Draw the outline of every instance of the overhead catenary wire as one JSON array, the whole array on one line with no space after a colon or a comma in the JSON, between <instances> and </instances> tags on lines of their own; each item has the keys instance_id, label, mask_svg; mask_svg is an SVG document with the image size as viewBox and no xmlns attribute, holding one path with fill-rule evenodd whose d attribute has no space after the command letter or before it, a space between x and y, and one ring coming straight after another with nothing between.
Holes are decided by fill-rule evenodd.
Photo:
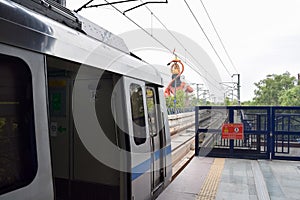
<instances>
[{"instance_id":1,"label":"overhead catenary wire","mask_svg":"<svg viewBox=\"0 0 300 200\"><path fill-rule=\"evenodd\" d=\"M142 30L156 41L166 49L170 52L172 53L172 50L170 49L155 37L150 33L146 30L140 25L133 20L129 17L126 15L120 10L115 6L111 4L110 6L111 6L120 13L124 16L130 21ZM108 4L110 3L106 0L103 1L107 2Z\"/></svg>"},{"instance_id":2,"label":"overhead catenary wire","mask_svg":"<svg viewBox=\"0 0 300 200\"><path fill-rule=\"evenodd\" d=\"M84 4L79 8L76 10L74 11L77 13L83 9L86 8L90 8L99 7L107 5L117 4L130 2L135 1L139 1L137 0L126 0L114 2L106 3L107 4L102 4L88 5L90 4L95 0L90 0Z\"/></svg>"},{"instance_id":3,"label":"overhead catenary wire","mask_svg":"<svg viewBox=\"0 0 300 200\"><path fill-rule=\"evenodd\" d=\"M185 53L187 52L191 57L211 78L218 83L220 82L218 81L209 73L207 71L201 63L199 63L199 62L187 49L177 37L170 31L167 27L154 13L148 6L145 6L151 14L167 31L178 43L185 51ZM198 71L194 69L192 69L195 71Z\"/></svg>"},{"instance_id":4,"label":"overhead catenary wire","mask_svg":"<svg viewBox=\"0 0 300 200\"><path fill-rule=\"evenodd\" d=\"M109 5L116 4L129 3L127 2L139 1L137 0L123 0L107 3L103 4L99 4L89 5L95 0L90 0L84 4L79 8L76 10L75 11L76 13L80 11L85 8L92 8L104 6ZM144 2L141 4L133 7L124 11L123 14L125 14L125 13L140 7L145 5L148 4L155 4L164 3L168 3L168 0L163 0L165 1L154 1Z\"/></svg>"},{"instance_id":5,"label":"overhead catenary wire","mask_svg":"<svg viewBox=\"0 0 300 200\"><path fill-rule=\"evenodd\" d=\"M182 47L185 51L185 57L186 59L186 54L188 51L188 54L192 57L194 61L196 61L199 66L205 71L206 75L209 75L215 82L220 83L209 73L208 73L206 69L199 63L197 59L194 58L194 57L185 47L178 39L167 27L159 18L159 17L154 14L154 13L149 7L145 6L151 14L151 16L153 16L156 18L156 19L168 32ZM215 27L202 1L203 0L200 0L210 21L216 33L221 44L234 69L237 74L238 72L234 64L225 47L220 36L219 36L218 32ZM202 77L207 81L211 83L214 87L221 91L218 87L215 87L215 85L205 77L200 74L198 74ZM187 61L184 61L195 71L197 71L192 66L192 64ZM153 18L151 17L151 24L152 22ZM152 33L152 25L151 27L151 35ZM140 0L141 2L143 1L141 0ZM224 67L226 68L225 65ZM230 73L229 75L231 75ZM205 32L204 33L205 35ZM222 60L221 61L222 63Z\"/></svg>"},{"instance_id":6,"label":"overhead catenary wire","mask_svg":"<svg viewBox=\"0 0 300 200\"><path fill-rule=\"evenodd\" d=\"M185 3L193 17L197 23L199 27L205 36L209 43L212 48L222 64L224 68L230 77L231 77L232 74L229 72L228 68L227 68L219 55L214 46L208 37L206 33L200 23L192 10L190 6L187 2L188 1L184 0Z\"/></svg>"},{"instance_id":7,"label":"overhead catenary wire","mask_svg":"<svg viewBox=\"0 0 300 200\"><path fill-rule=\"evenodd\" d=\"M216 80L203 66L187 49L182 43L167 27L154 13L148 6L145 6L147 9L151 14L151 16L155 17L155 18L167 31L178 43L185 51L185 53L187 52L193 59L211 78L212 79L217 83L219 83L220 82ZM188 62L185 58L185 62L196 72L203 78L207 81L211 83L216 88L221 91L219 87L218 89L218 86L216 86L208 79L204 76L198 72L198 70L194 68L192 63ZM152 30L151 33L152 37L153 36L152 34ZM141 0L140 0L141 2L143 1ZM151 19L152 21L152 18Z\"/></svg>"},{"instance_id":8,"label":"overhead catenary wire","mask_svg":"<svg viewBox=\"0 0 300 200\"><path fill-rule=\"evenodd\" d=\"M215 26L205 6L202 0L200 0L201 3L210 21L215 32L216 33L219 40L228 58L236 73L238 73L238 71L233 62L226 48L225 47L225 46L216 28L215 27Z\"/></svg>"},{"instance_id":9,"label":"overhead catenary wire","mask_svg":"<svg viewBox=\"0 0 300 200\"><path fill-rule=\"evenodd\" d=\"M130 21L152 38L168 51L172 54L173 54L173 50L169 49L166 45L155 37L140 25L137 23L132 19L123 13L122 11L112 4L109 6L111 6L117 11L124 16ZM219 88L219 84L217 85L216 85L200 73L192 67L193 66L189 64L195 72L199 74L202 77L208 82L212 84L212 86L213 86L220 91L222 91L220 87ZM103 1L107 2L108 4L110 3L106 0ZM179 56L177 57L181 59L183 59L179 57Z\"/></svg>"}]
</instances>

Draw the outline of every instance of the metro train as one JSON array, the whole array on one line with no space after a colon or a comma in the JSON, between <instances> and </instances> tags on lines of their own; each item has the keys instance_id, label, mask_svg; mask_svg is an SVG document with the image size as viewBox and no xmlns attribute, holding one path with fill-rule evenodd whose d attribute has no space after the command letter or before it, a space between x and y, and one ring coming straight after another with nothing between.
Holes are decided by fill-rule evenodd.
<instances>
[{"instance_id":1,"label":"metro train","mask_svg":"<svg viewBox=\"0 0 300 200\"><path fill-rule=\"evenodd\" d=\"M133 200L146 199L155 199L171 181L171 146L162 79L156 69L129 51L122 39L77 14L50 0L0 0L0 165L0 199L16 200L20 199L37 200L55 199L60 200L129 199Z\"/></svg>"}]
</instances>

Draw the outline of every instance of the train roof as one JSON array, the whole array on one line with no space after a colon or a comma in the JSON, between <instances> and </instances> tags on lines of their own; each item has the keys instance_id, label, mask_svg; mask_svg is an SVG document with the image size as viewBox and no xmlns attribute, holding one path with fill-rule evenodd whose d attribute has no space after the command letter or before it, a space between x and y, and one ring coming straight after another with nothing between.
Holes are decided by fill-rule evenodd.
<instances>
[{"instance_id":1,"label":"train roof","mask_svg":"<svg viewBox=\"0 0 300 200\"><path fill-rule=\"evenodd\" d=\"M152 66L140 60L129 51L123 39L115 35L81 16L54 2L49 0L16 0L12 1L6 0L0 0L0 23L1 27L0 36L0 42L11 45L69 60L91 66L147 81L155 84L162 85L162 79L159 72Z\"/></svg>"}]
</instances>

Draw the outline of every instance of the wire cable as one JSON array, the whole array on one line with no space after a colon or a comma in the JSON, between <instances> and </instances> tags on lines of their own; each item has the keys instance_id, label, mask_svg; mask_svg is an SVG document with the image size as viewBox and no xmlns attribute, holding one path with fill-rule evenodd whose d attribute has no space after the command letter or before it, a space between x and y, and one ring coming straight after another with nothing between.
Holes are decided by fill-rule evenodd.
<instances>
[{"instance_id":1,"label":"wire cable","mask_svg":"<svg viewBox=\"0 0 300 200\"><path fill-rule=\"evenodd\" d=\"M228 53L227 49L226 49L224 44L219 34L218 33L217 29L216 29L214 24L204 4L202 0L200 0L201 3L211 23L213 27L214 31L215 31L222 46L226 54L229 59L230 62L234 69L237 74L238 72L238 71L235 66L231 58Z\"/></svg>"},{"instance_id":2,"label":"wire cable","mask_svg":"<svg viewBox=\"0 0 300 200\"><path fill-rule=\"evenodd\" d=\"M172 54L173 54L173 50L170 49L163 43L155 37L140 25L133 20L122 12L122 11L115 6L111 4L110 6L111 6L117 11L124 16L130 21L152 38L162 46L168 51ZM195 70L193 66L189 64L190 67L203 78L208 82L212 84L212 86L213 86L220 91L222 91L220 87L219 86L218 84L216 87L216 85L200 73L199 74L198 70ZM110 3L106 0L103 1L107 2L108 4ZM179 56L177 57L181 59L183 59L179 57Z\"/></svg>"},{"instance_id":3,"label":"wire cable","mask_svg":"<svg viewBox=\"0 0 300 200\"><path fill-rule=\"evenodd\" d=\"M209 73L208 72L201 63L199 63L197 59L189 52L178 38L174 35L160 19L155 15L153 11L146 6L145 6L152 15L153 16L154 16L156 20L157 18L157 20L167 31L178 43L185 51L186 53L187 51L188 55L190 55L197 64L210 76L214 81L218 82L220 81L218 81ZM195 71L197 70L192 69Z\"/></svg>"},{"instance_id":4,"label":"wire cable","mask_svg":"<svg viewBox=\"0 0 300 200\"><path fill-rule=\"evenodd\" d=\"M217 52L212 43L205 32L203 28L196 17L194 13L190 7L186 0L184 0L184 1L190 12L194 18L200 28L204 34L209 43L217 56L225 69L230 77L231 77L231 74L227 68Z\"/></svg>"},{"instance_id":5,"label":"wire cable","mask_svg":"<svg viewBox=\"0 0 300 200\"><path fill-rule=\"evenodd\" d=\"M157 20L167 31L180 45L191 57L204 71L206 73L216 82L218 83L220 82L216 80L204 67L187 49L177 37L170 31L167 27L154 13L148 6L145 6L151 14L153 16L157 19ZM193 68L191 65L192 64L188 64L193 70L197 72L198 70ZM204 79L208 81L207 78L202 76L202 75L200 76L204 78ZM209 81L211 84L212 82ZM187 63L189 62L185 61ZM141 1L142 3L142 0Z\"/></svg>"}]
</instances>

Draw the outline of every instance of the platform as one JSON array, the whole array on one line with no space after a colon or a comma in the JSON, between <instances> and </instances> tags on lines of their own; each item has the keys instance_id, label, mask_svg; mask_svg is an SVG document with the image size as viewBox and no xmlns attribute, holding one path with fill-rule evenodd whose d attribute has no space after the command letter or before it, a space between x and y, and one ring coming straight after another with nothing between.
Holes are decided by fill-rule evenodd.
<instances>
[{"instance_id":1,"label":"platform","mask_svg":"<svg viewBox=\"0 0 300 200\"><path fill-rule=\"evenodd\" d=\"M251 200L272 199L278 200L289 199L300 199L300 161L285 161L275 160L271 161L267 160L253 160L224 158L194 157L190 163L182 172L166 189L158 198L160 200L176 200L215 199L219 200L224 199L247 199Z\"/></svg>"}]
</instances>

